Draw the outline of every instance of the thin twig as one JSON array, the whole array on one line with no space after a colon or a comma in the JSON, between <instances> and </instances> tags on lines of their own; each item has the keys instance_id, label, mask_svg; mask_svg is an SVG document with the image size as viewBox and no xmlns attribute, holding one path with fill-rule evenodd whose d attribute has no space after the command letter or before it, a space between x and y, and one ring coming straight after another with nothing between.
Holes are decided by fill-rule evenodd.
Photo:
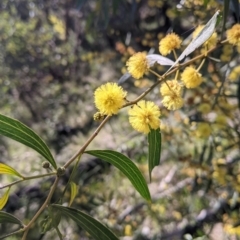
<instances>
[{"instance_id":1,"label":"thin twig","mask_svg":"<svg viewBox=\"0 0 240 240\"><path fill-rule=\"evenodd\" d=\"M52 173L42 174L33 176L23 177L23 179L17 180L9 184L7 184L3 186L0 187L0 189L7 188L5 187L10 187L26 180L28 180L40 178L48 176L51 176L56 175L56 172L54 172Z\"/></svg>"},{"instance_id":2,"label":"thin twig","mask_svg":"<svg viewBox=\"0 0 240 240\"><path fill-rule=\"evenodd\" d=\"M112 117L108 115L102 122L94 132L89 138L86 142L80 149L77 153L76 153L67 161L63 167L66 168L80 155L82 154L91 142L98 134L99 132L110 118Z\"/></svg>"},{"instance_id":3,"label":"thin twig","mask_svg":"<svg viewBox=\"0 0 240 240\"><path fill-rule=\"evenodd\" d=\"M42 213L49 203L56 188L59 180L59 178L57 175L53 184L45 201L41 207L34 216L24 229L23 228L24 233L22 239L22 240L26 240L27 238L28 231L29 231L32 225L35 221L40 215Z\"/></svg>"}]
</instances>

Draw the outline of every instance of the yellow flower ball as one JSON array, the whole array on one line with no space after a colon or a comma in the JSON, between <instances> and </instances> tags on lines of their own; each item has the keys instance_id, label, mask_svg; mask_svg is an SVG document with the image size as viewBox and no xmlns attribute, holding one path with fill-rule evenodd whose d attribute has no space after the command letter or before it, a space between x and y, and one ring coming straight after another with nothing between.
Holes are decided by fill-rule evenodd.
<instances>
[{"instance_id":1,"label":"yellow flower ball","mask_svg":"<svg viewBox=\"0 0 240 240\"><path fill-rule=\"evenodd\" d=\"M159 52L164 56L171 53L171 51L175 49L179 49L182 41L178 35L174 33L170 33L159 42Z\"/></svg>"},{"instance_id":2,"label":"yellow flower ball","mask_svg":"<svg viewBox=\"0 0 240 240\"><path fill-rule=\"evenodd\" d=\"M235 226L231 224L225 224L224 227L224 231L231 235L236 235L240 236L240 226Z\"/></svg>"},{"instance_id":3,"label":"yellow flower ball","mask_svg":"<svg viewBox=\"0 0 240 240\"><path fill-rule=\"evenodd\" d=\"M235 24L231 29L227 30L226 34L227 36L227 40L228 40L230 44L235 45L240 45L240 24Z\"/></svg>"},{"instance_id":4,"label":"yellow flower ball","mask_svg":"<svg viewBox=\"0 0 240 240\"><path fill-rule=\"evenodd\" d=\"M203 80L202 76L194 67L190 66L188 68L187 66L181 75L181 79L187 88L195 88L199 86L202 82Z\"/></svg>"},{"instance_id":5,"label":"yellow flower ball","mask_svg":"<svg viewBox=\"0 0 240 240\"><path fill-rule=\"evenodd\" d=\"M165 84L164 82L160 88L160 92L162 96L172 95L176 94L174 95L181 95L182 93L182 85L176 80L168 80L168 82L167 80Z\"/></svg>"},{"instance_id":6,"label":"yellow flower ball","mask_svg":"<svg viewBox=\"0 0 240 240\"><path fill-rule=\"evenodd\" d=\"M205 138L209 137L211 133L211 129L208 123L199 123L197 128L196 131L196 136L200 138Z\"/></svg>"},{"instance_id":7,"label":"yellow flower ball","mask_svg":"<svg viewBox=\"0 0 240 240\"><path fill-rule=\"evenodd\" d=\"M228 77L229 80L232 81L237 81L239 77L240 73L240 66L235 66L237 67L234 67Z\"/></svg>"},{"instance_id":8,"label":"yellow flower ball","mask_svg":"<svg viewBox=\"0 0 240 240\"><path fill-rule=\"evenodd\" d=\"M136 53L132 56L129 59L126 64L128 72L136 79L140 79L144 74L148 72L149 66L148 61L147 63L146 53L142 52L137 52L139 53Z\"/></svg>"},{"instance_id":9,"label":"yellow flower ball","mask_svg":"<svg viewBox=\"0 0 240 240\"><path fill-rule=\"evenodd\" d=\"M217 34L215 31L211 36L203 45L203 46L207 46L209 49L216 46L217 42ZM193 38L194 38L199 34L202 29L203 29L204 25L199 25L195 30L193 33Z\"/></svg>"},{"instance_id":10,"label":"yellow flower ball","mask_svg":"<svg viewBox=\"0 0 240 240\"><path fill-rule=\"evenodd\" d=\"M119 110L124 104L125 102L125 98L127 94L127 92L123 90L124 89L115 83L107 83L97 88L94 94L95 100L95 104L100 113L106 115L111 115L116 114Z\"/></svg>"},{"instance_id":11,"label":"yellow flower ball","mask_svg":"<svg viewBox=\"0 0 240 240\"><path fill-rule=\"evenodd\" d=\"M226 125L227 123L227 117L224 115L218 115L215 120L215 123L221 124L222 125Z\"/></svg>"},{"instance_id":12,"label":"yellow flower ball","mask_svg":"<svg viewBox=\"0 0 240 240\"><path fill-rule=\"evenodd\" d=\"M176 110L182 107L184 102L183 98L181 96L175 95L167 95L166 97L165 95L162 101L162 104L169 110Z\"/></svg>"},{"instance_id":13,"label":"yellow flower ball","mask_svg":"<svg viewBox=\"0 0 240 240\"><path fill-rule=\"evenodd\" d=\"M146 134L150 132L150 128L151 129L157 130L160 126L160 122L159 118L160 116L160 112L159 108L154 102L141 100L139 102L129 109L129 121L133 128L138 131Z\"/></svg>"},{"instance_id":14,"label":"yellow flower ball","mask_svg":"<svg viewBox=\"0 0 240 240\"><path fill-rule=\"evenodd\" d=\"M209 113L211 110L211 105L208 103L202 103L198 108L197 110L202 113L205 114Z\"/></svg>"}]
</instances>

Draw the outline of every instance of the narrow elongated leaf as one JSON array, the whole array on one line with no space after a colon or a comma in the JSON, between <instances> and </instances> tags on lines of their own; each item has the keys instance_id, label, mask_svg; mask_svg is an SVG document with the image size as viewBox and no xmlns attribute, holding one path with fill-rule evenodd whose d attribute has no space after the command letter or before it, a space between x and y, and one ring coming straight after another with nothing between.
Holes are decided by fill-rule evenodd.
<instances>
[{"instance_id":1,"label":"narrow elongated leaf","mask_svg":"<svg viewBox=\"0 0 240 240\"><path fill-rule=\"evenodd\" d=\"M175 66L183 59L190 54L204 43L211 37L214 32L218 17L220 11L217 11L214 15L203 28L199 33L190 43L178 58L175 62L170 68L167 72L168 72Z\"/></svg>"},{"instance_id":2,"label":"narrow elongated leaf","mask_svg":"<svg viewBox=\"0 0 240 240\"><path fill-rule=\"evenodd\" d=\"M7 165L0 163L0 174L6 174L18 176L18 177L23 178L23 176L14 169L11 167Z\"/></svg>"},{"instance_id":3,"label":"narrow elongated leaf","mask_svg":"<svg viewBox=\"0 0 240 240\"><path fill-rule=\"evenodd\" d=\"M98 240L119 240L110 230L98 221L90 216L76 209L62 206L62 205L53 204L52 207L61 211L62 214L69 217L70 218L74 221L86 231L95 239Z\"/></svg>"},{"instance_id":4,"label":"narrow elongated leaf","mask_svg":"<svg viewBox=\"0 0 240 240\"><path fill-rule=\"evenodd\" d=\"M72 203L76 196L78 191L78 187L77 186L74 182L70 182L70 186L71 192L70 196L69 207L73 204Z\"/></svg>"},{"instance_id":5,"label":"narrow elongated leaf","mask_svg":"<svg viewBox=\"0 0 240 240\"><path fill-rule=\"evenodd\" d=\"M149 156L148 160L149 166L149 172L150 182L151 180L151 173L154 167L159 165L160 161L161 147L161 134L160 129L155 130L151 129L150 133L148 135L148 142L149 146L148 148Z\"/></svg>"},{"instance_id":6,"label":"narrow elongated leaf","mask_svg":"<svg viewBox=\"0 0 240 240\"><path fill-rule=\"evenodd\" d=\"M0 223L10 223L17 224L23 226L24 226L22 222L19 219L12 215L6 212L2 211L0 211Z\"/></svg>"},{"instance_id":7,"label":"narrow elongated leaf","mask_svg":"<svg viewBox=\"0 0 240 240\"><path fill-rule=\"evenodd\" d=\"M217 11L214 15L203 28L199 33L192 41L179 57L177 61L181 61L185 56L187 56L204 43L211 37L215 30L215 27L217 22L217 18L219 14L220 11Z\"/></svg>"},{"instance_id":8,"label":"narrow elongated leaf","mask_svg":"<svg viewBox=\"0 0 240 240\"><path fill-rule=\"evenodd\" d=\"M120 85L130 78L131 76L131 74L127 72L128 73L126 73L120 77L120 79L118 81L118 85Z\"/></svg>"},{"instance_id":9,"label":"narrow elongated leaf","mask_svg":"<svg viewBox=\"0 0 240 240\"><path fill-rule=\"evenodd\" d=\"M171 59L161 56L163 55L155 54L150 54L146 56L147 60L148 63L150 67L154 65L156 62L161 65L166 66L170 66L174 64L174 60L173 62Z\"/></svg>"},{"instance_id":10,"label":"narrow elongated leaf","mask_svg":"<svg viewBox=\"0 0 240 240\"><path fill-rule=\"evenodd\" d=\"M1 211L6 204L8 200L9 196L10 188L8 188L8 189L3 195L0 199L0 209Z\"/></svg>"},{"instance_id":11,"label":"narrow elongated leaf","mask_svg":"<svg viewBox=\"0 0 240 240\"><path fill-rule=\"evenodd\" d=\"M151 199L148 187L146 182L143 176L137 167L129 158L118 152L110 150L93 150L91 151L87 151L85 152L89 154L99 158L110 163L116 167L130 180L132 184L135 188L141 195L144 199L150 201Z\"/></svg>"},{"instance_id":12,"label":"narrow elongated leaf","mask_svg":"<svg viewBox=\"0 0 240 240\"><path fill-rule=\"evenodd\" d=\"M55 161L49 149L45 143L35 132L19 121L0 114L0 134L10 138L19 142L33 149L39 153L48 160L55 169L57 168Z\"/></svg>"}]
</instances>

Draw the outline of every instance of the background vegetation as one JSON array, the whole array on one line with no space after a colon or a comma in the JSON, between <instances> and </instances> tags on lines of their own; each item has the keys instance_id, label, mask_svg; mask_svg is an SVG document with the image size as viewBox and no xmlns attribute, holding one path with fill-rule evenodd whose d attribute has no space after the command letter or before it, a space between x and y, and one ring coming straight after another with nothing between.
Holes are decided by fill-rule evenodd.
<instances>
[{"instance_id":1,"label":"background vegetation","mask_svg":"<svg viewBox=\"0 0 240 240\"><path fill-rule=\"evenodd\" d=\"M1 113L20 120L33 129L47 142L59 164L75 153L97 126L92 117L96 110L93 103L93 91L104 82L117 81L126 72L125 62L136 51L158 51L159 40L171 31L178 33L187 42L190 34L198 24L207 22L218 9L222 10L224 6L220 3L212 0L205 6L203 0L168 1L160 0L113 0L109 1L99 0L14 0L0 0L0 107ZM154 169L152 181L149 185L153 201L151 206L144 202L131 186L128 180L117 170L97 159L86 157L80 164L75 182L79 184L79 192L73 206L85 211L111 228L117 235L127 239L236 239L240 232L239 220L240 161L240 87L239 48L226 45L212 53L213 58L207 60L202 71L205 81L199 88L187 91L184 96L185 102L184 107L180 110L168 112L161 104L158 88L147 97L149 100L158 98L162 113L162 144L161 165ZM103 129L89 148L116 149L127 155L137 163L142 172L147 176L147 137L137 133L129 126L126 114L123 110L119 116L114 118ZM11 195L4 210L27 220L31 218L42 203L52 182L52 178L39 181L33 179L27 186L23 184L11 189ZM44 161L38 154L7 138L0 137L0 162L10 165L25 175L32 173L47 173L40 163ZM141 80L128 79L123 85L133 97L142 92L153 83L154 77L150 75ZM69 239L92 239L72 221L62 221L61 232ZM58 239L54 231L41 233L42 216L29 234L29 239ZM229 28L239 19L234 11L229 11L225 28ZM0 186L8 183L13 177L2 175ZM1 233L9 232L9 228L1 223L0 228ZM203 130L202 123L210 123L210 131ZM62 179L63 187L67 180L68 173ZM197 56L201 52L200 48L191 57ZM8 239L19 239L19 235ZM217 32L222 33L220 24ZM166 68L159 68L163 74ZM53 201L58 197L56 192Z\"/></svg>"}]
</instances>

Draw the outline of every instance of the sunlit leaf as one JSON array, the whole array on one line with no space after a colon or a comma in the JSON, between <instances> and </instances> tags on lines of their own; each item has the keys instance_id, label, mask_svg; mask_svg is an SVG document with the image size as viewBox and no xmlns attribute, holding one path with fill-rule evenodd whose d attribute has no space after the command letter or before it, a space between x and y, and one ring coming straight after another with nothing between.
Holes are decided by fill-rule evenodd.
<instances>
[{"instance_id":1,"label":"sunlit leaf","mask_svg":"<svg viewBox=\"0 0 240 240\"><path fill-rule=\"evenodd\" d=\"M78 187L77 186L74 182L70 182L70 187L71 191L70 195L69 208L72 204L72 203L76 196L78 191Z\"/></svg>"},{"instance_id":2,"label":"sunlit leaf","mask_svg":"<svg viewBox=\"0 0 240 240\"><path fill-rule=\"evenodd\" d=\"M160 129L155 130L151 129L150 133L148 135L148 145L149 143L148 150L148 156L149 154L148 160L149 168L149 172L150 182L151 180L151 173L154 167L159 165L160 161L161 149L161 134Z\"/></svg>"},{"instance_id":3,"label":"sunlit leaf","mask_svg":"<svg viewBox=\"0 0 240 240\"><path fill-rule=\"evenodd\" d=\"M175 62L170 59L162 56L163 55L155 54L150 54L146 56L147 60L148 63L150 67L154 65L156 62L160 65L166 66L170 66L174 64L174 63Z\"/></svg>"},{"instance_id":4,"label":"sunlit leaf","mask_svg":"<svg viewBox=\"0 0 240 240\"><path fill-rule=\"evenodd\" d=\"M60 205L53 204L52 207L61 211L62 214L70 218L74 221L82 228L90 234L94 239L99 240L118 240L118 238L106 227L98 221L90 216L76 209L67 207Z\"/></svg>"},{"instance_id":5,"label":"sunlit leaf","mask_svg":"<svg viewBox=\"0 0 240 240\"><path fill-rule=\"evenodd\" d=\"M8 200L9 196L10 188L8 188L8 189L3 195L0 199L0 209L1 211L6 204Z\"/></svg>"},{"instance_id":6,"label":"sunlit leaf","mask_svg":"<svg viewBox=\"0 0 240 240\"><path fill-rule=\"evenodd\" d=\"M220 11L217 11L214 15L203 28L198 34L190 43L186 48L181 54L175 62L167 72L168 72L182 60L187 56L193 52L193 51L199 47L204 43L211 37L215 30L215 28L218 18Z\"/></svg>"},{"instance_id":7,"label":"sunlit leaf","mask_svg":"<svg viewBox=\"0 0 240 240\"><path fill-rule=\"evenodd\" d=\"M6 212L2 211L0 211L0 223L10 223L17 224L23 226L23 224L19 219L12 215Z\"/></svg>"},{"instance_id":8,"label":"sunlit leaf","mask_svg":"<svg viewBox=\"0 0 240 240\"><path fill-rule=\"evenodd\" d=\"M55 169L57 168L55 161L49 149L45 143L35 132L19 121L0 114L0 134L10 138L19 142L35 150L48 160Z\"/></svg>"},{"instance_id":9,"label":"sunlit leaf","mask_svg":"<svg viewBox=\"0 0 240 240\"><path fill-rule=\"evenodd\" d=\"M99 158L110 163L116 167L130 180L132 184L135 188L141 195L144 199L150 201L151 199L148 187L146 182L143 176L137 167L129 158L118 152L110 150L93 150L91 151L87 151L85 152L89 154Z\"/></svg>"},{"instance_id":10,"label":"sunlit leaf","mask_svg":"<svg viewBox=\"0 0 240 240\"><path fill-rule=\"evenodd\" d=\"M0 163L0 174L6 174L18 176L18 177L23 178L23 176L14 169L11 167L7 165Z\"/></svg>"}]
</instances>

